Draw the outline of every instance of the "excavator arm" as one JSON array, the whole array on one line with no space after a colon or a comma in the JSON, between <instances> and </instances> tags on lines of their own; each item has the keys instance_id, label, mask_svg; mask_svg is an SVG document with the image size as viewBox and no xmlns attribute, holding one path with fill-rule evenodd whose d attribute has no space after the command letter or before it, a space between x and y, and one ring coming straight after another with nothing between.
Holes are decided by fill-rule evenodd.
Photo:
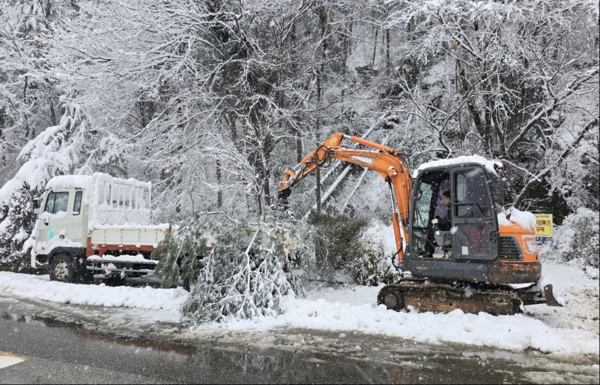
<instances>
[{"instance_id":1,"label":"excavator arm","mask_svg":"<svg viewBox=\"0 0 600 385\"><path fill-rule=\"evenodd\" d=\"M293 170L286 170L283 178L278 187L278 198L285 201L290 194L292 188L307 176L332 160L337 159L368 168L380 174L390 186L392 206L392 214L391 214L399 260L403 262L403 253L408 242L408 234L407 230L410 205L410 197L412 189L412 182L408 168L397 150L363 139L338 132L330 137L309 154ZM364 150L349 149L341 147L344 138L372 149Z\"/></svg>"}]
</instances>

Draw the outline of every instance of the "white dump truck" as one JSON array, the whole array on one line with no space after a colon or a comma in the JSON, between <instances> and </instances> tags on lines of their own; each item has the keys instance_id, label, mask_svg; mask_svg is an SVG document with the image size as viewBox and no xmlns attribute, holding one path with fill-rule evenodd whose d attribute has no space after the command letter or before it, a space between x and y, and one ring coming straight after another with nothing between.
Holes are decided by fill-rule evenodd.
<instances>
[{"instance_id":1,"label":"white dump truck","mask_svg":"<svg viewBox=\"0 0 600 385\"><path fill-rule=\"evenodd\" d=\"M30 262L34 268L48 268L51 280L66 282L85 282L93 280L94 274L106 274L110 279L121 280L128 276L140 276L152 273L158 261L150 259L150 255L167 233L169 225L151 225L151 184L133 179L118 179L102 173L96 173L91 176L58 176L50 180L41 199L38 219L34 230L35 244Z\"/></svg>"}]
</instances>

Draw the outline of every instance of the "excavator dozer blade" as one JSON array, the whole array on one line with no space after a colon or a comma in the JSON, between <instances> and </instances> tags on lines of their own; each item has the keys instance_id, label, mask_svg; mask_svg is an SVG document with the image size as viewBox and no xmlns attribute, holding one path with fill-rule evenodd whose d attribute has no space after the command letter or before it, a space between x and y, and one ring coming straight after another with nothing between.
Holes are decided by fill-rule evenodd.
<instances>
[{"instance_id":1,"label":"excavator dozer blade","mask_svg":"<svg viewBox=\"0 0 600 385\"><path fill-rule=\"evenodd\" d=\"M553 285L551 284L547 284L549 285L544 286L543 291L544 289L544 296L546 301L546 305L548 306L563 307L563 305L558 302L553 293Z\"/></svg>"}]
</instances>

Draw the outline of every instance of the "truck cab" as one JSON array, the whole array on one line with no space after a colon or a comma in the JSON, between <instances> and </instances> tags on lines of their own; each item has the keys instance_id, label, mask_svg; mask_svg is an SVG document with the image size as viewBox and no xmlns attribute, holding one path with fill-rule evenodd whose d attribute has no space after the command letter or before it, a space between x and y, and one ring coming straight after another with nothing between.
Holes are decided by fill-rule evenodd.
<instances>
[{"instance_id":1,"label":"truck cab","mask_svg":"<svg viewBox=\"0 0 600 385\"><path fill-rule=\"evenodd\" d=\"M150 208L151 184L133 179L126 179L115 178L103 173L96 173L90 176L58 176L49 181L41 198L40 211L34 232L35 244L32 252L31 263L33 268L49 268L50 279L67 282L88 281L92 279L94 273L121 277L151 273L157 262L148 258L150 254L164 237L169 225L151 225L150 220L151 213Z\"/></svg>"},{"instance_id":2,"label":"truck cab","mask_svg":"<svg viewBox=\"0 0 600 385\"><path fill-rule=\"evenodd\" d=\"M35 248L32 262L32 266L35 267L46 262L50 251L58 244L66 244L68 239L70 246L77 246L82 247L86 244L87 230L88 205L82 206L84 188L74 186L69 188L65 187L46 190L41 201L40 213L37 223L35 233Z\"/></svg>"}]
</instances>

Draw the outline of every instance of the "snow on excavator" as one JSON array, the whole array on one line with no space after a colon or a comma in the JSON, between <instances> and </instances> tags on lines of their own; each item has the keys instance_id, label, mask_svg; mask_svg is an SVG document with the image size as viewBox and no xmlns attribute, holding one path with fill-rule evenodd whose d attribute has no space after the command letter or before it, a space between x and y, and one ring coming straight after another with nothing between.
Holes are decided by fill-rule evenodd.
<instances>
[{"instance_id":1,"label":"snow on excavator","mask_svg":"<svg viewBox=\"0 0 600 385\"><path fill-rule=\"evenodd\" d=\"M542 269L533 226L529 226L526 219L533 214L513 210L515 218L509 221L504 210L504 187L496 171L502 167L500 162L489 161L479 156L465 157L430 162L420 166L412 177L400 153L395 149L363 139L338 132L306 156L292 171L288 169L278 187L279 201L286 204L292 188L308 175L332 160L336 159L363 166L380 174L390 186L392 206L391 216L395 237L398 262L394 264L403 272L400 282L384 286L378 294L377 302L392 310L413 309L420 311L439 311L446 312L458 309L468 313L513 314L521 312L523 305L542 304L561 306L553 295L552 285L541 286ZM341 147L342 139L348 139L370 149L349 149Z\"/></svg>"}]
</instances>

